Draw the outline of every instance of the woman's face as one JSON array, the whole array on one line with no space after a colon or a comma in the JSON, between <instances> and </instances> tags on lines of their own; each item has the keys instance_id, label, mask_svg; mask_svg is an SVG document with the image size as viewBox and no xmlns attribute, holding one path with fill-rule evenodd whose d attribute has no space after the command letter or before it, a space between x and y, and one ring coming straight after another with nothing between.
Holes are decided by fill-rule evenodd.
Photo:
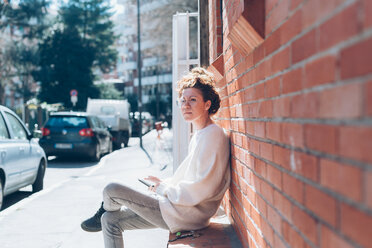
<instances>
[{"instance_id":1,"label":"woman's face","mask_svg":"<svg viewBox=\"0 0 372 248\"><path fill-rule=\"evenodd\" d=\"M179 106L180 104L182 114L185 121L191 122L199 120L201 117L205 118L209 116L208 110L210 107L211 103L209 100L205 102L203 98L202 92L198 89L194 88L187 88L183 90L182 95L179 100Z\"/></svg>"}]
</instances>

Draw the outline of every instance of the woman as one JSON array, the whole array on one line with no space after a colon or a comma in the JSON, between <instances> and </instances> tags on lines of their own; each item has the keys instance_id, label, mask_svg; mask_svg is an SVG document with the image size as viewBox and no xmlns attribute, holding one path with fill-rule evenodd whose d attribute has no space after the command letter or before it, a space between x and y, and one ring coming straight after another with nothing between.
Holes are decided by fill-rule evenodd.
<instances>
[{"instance_id":1,"label":"woman","mask_svg":"<svg viewBox=\"0 0 372 248\"><path fill-rule=\"evenodd\" d=\"M156 197L139 192L121 184L113 183L106 186L103 192L103 203L96 215L88 219L81 224L82 228L87 231L99 231L103 229L105 248L124 247L122 233L125 230L155 228L159 227L170 230L172 233L184 230L197 230L208 226L211 217L215 214L230 183L229 153L229 140L221 128L216 125L210 117L218 111L220 104L220 98L214 87L213 75L202 68L195 68L178 82L178 104L185 120L192 123L195 131L189 145L189 153L171 178L162 180L152 175L144 179L153 183L148 189L157 193Z\"/></svg>"}]
</instances>

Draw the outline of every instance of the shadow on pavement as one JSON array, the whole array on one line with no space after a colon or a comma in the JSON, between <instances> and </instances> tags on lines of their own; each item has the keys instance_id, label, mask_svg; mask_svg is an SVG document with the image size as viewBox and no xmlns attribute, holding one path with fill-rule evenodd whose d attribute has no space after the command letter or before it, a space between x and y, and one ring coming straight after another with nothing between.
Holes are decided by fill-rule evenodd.
<instances>
[{"instance_id":1,"label":"shadow on pavement","mask_svg":"<svg viewBox=\"0 0 372 248\"><path fill-rule=\"evenodd\" d=\"M31 191L27 191L21 190L16 192L15 192L5 197L4 198L3 206L1 210L3 210L2 211L11 206L32 195L32 193Z\"/></svg>"},{"instance_id":2,"label":"shadow on pavement","mask_svg":"<svg viewBox=\"0 0 372 248\"><path fill-rule=\"evenodd\" d=\"M90 161L89 160L88 158L75 156L63 157L57 157L52 156L48 157L48 168L78 168L91 167L97 165L98 162L94 162Z\"/></svg>"}]
</instances>

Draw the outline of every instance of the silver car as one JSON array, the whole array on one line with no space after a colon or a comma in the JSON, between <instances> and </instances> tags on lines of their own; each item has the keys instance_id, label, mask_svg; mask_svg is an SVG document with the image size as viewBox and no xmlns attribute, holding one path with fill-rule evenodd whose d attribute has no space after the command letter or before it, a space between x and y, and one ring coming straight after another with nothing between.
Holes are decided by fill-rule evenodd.
<instances>
[{"instance_id":1,"label":"silver car","mask_svg":"<svg viewBox=\"0 0 372 248\"><path fill-rule=\"evenodd\" d=\"M0 211L3 204L3 197L14 192L25 186L32 185L32 191L37 192L43 189L44 176L47 165L47 160L43 149L39 146L38 142L15 113L6 107L0 105Z\"/></svg>"}]
</instances>

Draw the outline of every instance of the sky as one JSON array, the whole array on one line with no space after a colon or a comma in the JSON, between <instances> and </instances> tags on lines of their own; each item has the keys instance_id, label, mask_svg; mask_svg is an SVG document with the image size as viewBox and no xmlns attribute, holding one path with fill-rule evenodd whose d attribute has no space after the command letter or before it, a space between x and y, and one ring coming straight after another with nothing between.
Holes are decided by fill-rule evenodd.
<instances>
[{"instance_id":1,"label":"sky","mask_svg":"<svg viewBox=\"0 0 372 248\"><path fill-rule=\"evenodd\" d=\"M124 6L117 3L119 1L117 0L109 0L115 11L114 17L119 14L123 12L124 10ZM67 0L53 0L51 1L50 12L52 14L57 14L58 6L58 2L61 1L69 1Z\"/></svg>"}]
</instances>

